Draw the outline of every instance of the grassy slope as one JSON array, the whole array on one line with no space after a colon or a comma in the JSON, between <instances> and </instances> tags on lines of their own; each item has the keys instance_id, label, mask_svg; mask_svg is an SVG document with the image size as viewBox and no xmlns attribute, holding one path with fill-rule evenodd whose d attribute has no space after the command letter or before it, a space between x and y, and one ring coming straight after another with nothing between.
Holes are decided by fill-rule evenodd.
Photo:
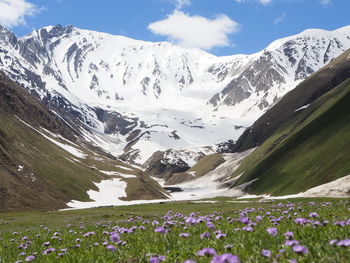
<instances>
[{"instance_id":1,"label":"grassy slope","mask_svg":"<svg viewBox=\"0 0 350 263\"><path fill-rule=\"evenodd\" d=\"M8 158L1 158L1 163L0 176L2 181L1 186L6 189L6 198L2 201L6 204L0 210L6 209L6 207L11 210L19 208L24 209L36 208L37 209L54 209L64 207L64 202L72 199L85 200L89 200L88 196L85 192L90 188L94 189L95 187L92 181L99 181L102 177L82 163L71 161L72 157L70 154L52 143L12 116L0 114L1 130L2 138L5 138L1 147L2 151ZM18 170L19 165L24 166L23 172Z\"/></svg>"},{"instance_id":2,"label":"grassy slope","mask_svg":"<svg viewBox=\"0 0 350 263\"><path fill-rule=\"evenodd\" d=\"M249 186L248 191L256 194L267 193L278 195L297 193L318 185L329 182L338 178L350 174L350 112L348 107L350 100L350 81L348 80L326 94L305 110L301 112L276 132L261 146L245 160L235 173L235 175L245 172L243 176L239 179L236 185L258 178L260 178Z\"/></svg>"}]
</instances>

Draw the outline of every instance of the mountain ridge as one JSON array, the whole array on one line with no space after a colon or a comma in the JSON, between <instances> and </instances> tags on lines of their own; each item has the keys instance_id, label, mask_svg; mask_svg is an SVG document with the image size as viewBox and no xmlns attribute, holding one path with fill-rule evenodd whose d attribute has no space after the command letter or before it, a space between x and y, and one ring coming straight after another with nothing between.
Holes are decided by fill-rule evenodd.
<instances>
[{"instance_id":1,"label":"mountain ridge","mask_svg":"<svg viewBox=\"0 0 350 263\"><path fill-rule=\"evenodd\" d=\"M274 51L267 48L255 54L218 57L199 50L181 48L165 42L144 42L123 37L65 26L57 25L39 29L24 37L18 38L9 31L0 30L0 68L4 70L8 76L35 94L63 118L78 123L84 129L92 131L94 143L113 154L126 156L128 161L142 164L157 151L175 150L213 145L231 139L236 140L246 127L250 125L282 96L297 84L350 46L350 27L345 27L335 31L310 30L288 38ZM135 142L130 145L128 139L137 134ZM302 49L311 44L313 49ZM276 45L276 41L269 45Z\"/></svg>"}]
</instances>

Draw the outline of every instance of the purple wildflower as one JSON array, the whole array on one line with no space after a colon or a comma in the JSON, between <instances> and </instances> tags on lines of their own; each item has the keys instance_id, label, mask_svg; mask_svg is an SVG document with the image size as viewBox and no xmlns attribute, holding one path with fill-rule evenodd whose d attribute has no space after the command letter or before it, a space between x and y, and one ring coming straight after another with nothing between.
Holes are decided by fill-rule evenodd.
<instances>
[{"instance_id":1,"label":"purple wildflower","mask_svg":"<svg viewBox=\"0 0 350 263\"><path fill-rule=\"evenodd\" d=\"M309 217L316 218L320 217L319 216L316 212L311 212L310 214L309 212Z\"/></svg>"},{"instance_id":2,"label":"purple wildflower","mask_svg":"<svg viewBox=\"0 0 350 263\"><path fill-rule=\"evenodd\" d=\"M110 235L110 240L111 242L115 242L115 243L119 241L120 239L120 237L118 233L116 232L112 232Z\"/></svg>"},{"instance_id":3,"label":"purple wildflower","mask_svg":"<svg viewBox=\"0 0 350 263\"><path fill-rule=\"evenodd\" d=\"M96 234L96 233L92 231L93 232L88 232L84 234L84 237L89 237Z\"/></svg>"},{"instance_id":4,"label":"purple wildflower","mask_svg":"<svg viewBox=\"0 0 350 263\"><path fill-rule=\"evenodd\" d=\"M214 256L212 260L211 259L211 263L240 263L240 262L239 258L235 255L229 254L231 253L227 253L225 254Z\"/></svg>"},{"instance_id":5,"label":"purple wildflower","mask_svg":"<svg viewBox=\"0 0 350 263\"><path fill-rule=\"evenodd\" d=\"M266 257L270 257L271 255L271 251L266 249L263 249L262 251L262 255Z\"/></svg>"},{"instance_id":6,"label":"purple wildflower","mask_svg":"<svg viewBox=\"0 0 350 263\"><path fill-rule=\"evenodd\" d=\"M216 249L210 248L204 248L200 250L197 253L198 256L206 256L217 255L217 254L215 250Z\"/></svg>"},{"instance_id":7,"label":"purple wildflower","mask_svg":"<svg viewBox=\"0 0 350 263\"><path fill-rule=\"evenodd\" d=\"M207 224L206 224L208 228L215 228L215 225L211 222L207 222Z\"/></svg>"},{"instance_id":8,"label":"purple wildflower","mask_svg":"<svg viewBox=\"0 0 350 263\"><path fill-rule=\"evenodd\" d=\"M108 245L106 248L106 249L111 251L114 252L116 251L116 247L112 245Z\"/></svg>"},{"instance_id":9,"label":"purple wildflower","mask_svg":"<svg viewBox=\"0 0 350 263\"><path fill-rule=\"evenodd\" d=\"M154 231L159 233L163 234L167 232L165 228L163 227L157 227L157 229L156 227Z\"/></svg>"},{"instance_id":10,"label":"purple wildflower","mask_svg":"<svg viewBox=\"0 0 350 263\"><path fill-rule=\"evenodd\" d=\"M165 256L152 256L150 259L150 263L159 263L163 261L165 261Z\"/></svg>"},{"instance_id":11,"label":"purple wildflower","mask_svg":"<svg viewBox=\"0 0 350 263\"><path fill-rule=\"evenodd\" d=\"M50 246L50 242L48 241L46 242L44 242L42 246L46 246L46 247Z\"/></svg>"},{"instance_id":12,"label":"purple wildflower","mask_svg":"<svg viewBox=\"0 0 350 263\"><path fill-rule=\"evenodd\" d=\"M292 248L294 252L298 253L302 253L305 254L309 253L308 249L306 247L299 245L294 245Z\"/></svg>"},{"instance_id":13,"label":"purple wildflower","mask_svg":"<svg viewBox=\"0 0 350 263\"><path fill-rule=\"evenodd\" d=\"M33 255L29 255L31 256L27 256L25 259L26 262L29 262L34 260L37 258Z\"/></svg>"},{"instance_id":14,"label":"purple wildflower","mask_svg":"<svg viewBox=\"0 0 350 263\"><path fill-rule=\"evenodd\" d=\"M55 248L49 248L45 250L44 249L43 255L47 255L55 251Z\"/></svg>"},{"instance_id":15,"label":"purple wildflower","mask_svg":"<svg viewBox=\"0 0 350 263\"><path fill-rule=\"evenodd\" d=\"M208 232L206 232L200 235L200 239L202 239L209 238L211 234Z\"/></svg>"},{"instance_id":16,"label":"purple wildflower","mask_svg":"<svg viewBox=\"0 0 350 263\"><path fill-rule=\"evenodd\" d=\"M249 226L244 227L242 229L243 231L252 232L254 231L254 228Z\"/></svg>"},{"instance_id":17,"label":"purple wildflower","mask_svg":"<svg viewBox=\"0 0 350 263\"><path fill-rule=\"evenodd\" d=\"M350 239L343 239L345 240L340 240L337 244L337 246L345 247L349 247L350 245Z\"/></svg>"},{"instance_id":18,"label":"purple wildflower","mask_svg":"<svg viewBox=\"0 0 350 263\"><path fill-rule=\"evenodd\" d=\"M267 228L266 230L271 236L275 237L277 234L277 228L271 227L272 228Z\"/></svg>"},{"instance_id":19,"label":"purple wildflower","mask_svg":"<svg viewBox=\"0 0 350 263\"><path fill-rule=\"evenodd\" d=\"M196 222L196 218L193 217L189 217L185 219L185 222L191 224L195 224Z\"/></svg>"},{"instance_id":20,"label":"purple wildflower","mask_svg":"<svg viewBox=\"0 0 350 263\"><path fill-rule=\"evenodd\" d=\"M184 237L185 238L189 236L189 234L184 232L185 233L181 233L180 232L179 237Z\"/></svg>"},{"instance_id":21,"label":"purple wildflower","mask_svg":"<svg viewBox=\"0 0 350 263\"><path fill-rule=\"evenodd\" d=\"M262 217L260 216L256 216L256 221L258 222L262 222Z\"/></svg>"},{"instance_id":22,"label":"purple wildflower","mask_svg":"<svg viewBox=\"0 0 350 263\"><path fill-rule=\"evenodd\" d=\"M295 240L287 240L284 244L287 246L292 246L299 245L299 241Z\"/></svg>"},{"instance_id":23,"label":"purple wildflower","mask_svg":"<svg viewBox=\"0 0 350 263\"><path fill-rule=\"evenodd\" d=\"M284 233L285 238L287 239L291 239L294 235L294 233L290 231L288 231Z\"/></svg>"},{"instance_id":24,"label":"purple wildflower","mask_svg":"<svg viewBox=\"0 0 350 263\"><path fill-rule=\"evenodd\" d=\"M227 236L227 234L221 233L217 233L216 235L216 239L220 239Z\"/></svg>"}]
</instances>

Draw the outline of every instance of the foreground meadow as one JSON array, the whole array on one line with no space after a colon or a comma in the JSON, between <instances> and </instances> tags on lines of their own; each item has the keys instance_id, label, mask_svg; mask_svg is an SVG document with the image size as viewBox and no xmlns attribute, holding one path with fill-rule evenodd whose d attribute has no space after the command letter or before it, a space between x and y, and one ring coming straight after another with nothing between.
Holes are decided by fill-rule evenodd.
<instances>
[{"instance_id":1,"label":"foreground meadow","mask_svg":"<svg viewBox=\"0 0 350 263\"><path fill-rule=\"evenodd\" d=\"M215 203L179 203L140 205L127 207L100 208L75 211L9 214L0 214L0 262L160 262L229 262L350 262L350 200L297 199L269 202L261 202L253 201L249 203L222 201Z\"/></svg>"}]
</instances>

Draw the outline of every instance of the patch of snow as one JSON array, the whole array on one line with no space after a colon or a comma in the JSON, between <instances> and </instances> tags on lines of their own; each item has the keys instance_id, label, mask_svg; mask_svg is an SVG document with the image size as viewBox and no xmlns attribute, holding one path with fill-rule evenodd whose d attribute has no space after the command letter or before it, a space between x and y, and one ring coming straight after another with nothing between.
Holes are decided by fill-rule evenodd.
<instances>
[{"instance_id":1,"label":"patch of snow","mask_svg":"<svg viewBox=\"0 0 350 263\"><path fill-rule=\"evenodd\" d=\"M305 105L293 111L297 112L307 108L311 105L310 104L306 104L308 105Z\"/></svg>"},{"instance_id":2,"label":"patch of snow","mask_svg":"<svg viewBox=\"0 0 350 263\"><path fill-rule=\"evenodd\" d=\"M93 190L89 190L87 193L92 201L90 202L84 202L73 200L66 205L72 208L79 209L95 207L102 206L111 206L120 204L121 200L118 198L126 197L125 189L128 184L120 179L114 178L107 180L103 180L99 183L94 183L98 187L98 191Z\"/></svg>"},{"instance_id":3,"label":"patch of snow","mask_svg":"<svg viewBox=\"0 0 350 263\"><path fill-rule=\"evenodd\" d=\"M119 176L125 178L135 178L138 176L128 174L124 174L114 171L105 171L99 170L100 172L110 176Z\"/></svg>"},{"instance_id":4,"label":"patch of snow","mask_svg":"<svg viewBox=\"0 0 350 263\"><path fill-rule=\"evenodd\" d=\"M209 204L217 203L217 201L191 201L191 203L211 203Z\"/></svg>"},{"instance_id":5,"label":"patch of snow","mask_svg":"<svg viewBox=\"0 0 350 263\"><path fill-rule=\"evenodd\" d=\"M86 158L86 154L85 154L81 151L74 147L70 145L64 144L53 139L46 135L42 133L40 134L50 141L66 151L78 158L84 159Z\"/></svg>"},{"instance_id":6,"label":"patch of snow","mask_svg":"<svg viewBox=\"0 0 350 263\"><path fill-rule=\"evenodd\" d=\"M18 169L17 170L18 172L22 172L24 168L24 166L20 165L18 165Z\"/></svg>"},{"instance_id":7,"label":"patch of snow","mask_svg":"<svg viewBox=\"0 0 350 263\"><path fill-rule=\"evenodd\" d=\"M296 198L311 197L336 197L334 198L349 197L350 195L350 175L348 175L328 183L324 184L311 188L307 191L296 194L280 196L260 195L244 195L236 199L256 198L271 199L281 200L286 199Z\"/></svg>"},{"instance_id":8,"label":"patch of snow","mask_svg":"<svg viewBox=\"0 0 350 263\"><path fill-rule=\"evenodd\" d=\"M118 168L128 171L134 172L134 170L130 168L118 165L117 165L114 167ZM137 169L141 169L139 167L135 167Z\"/></svg>"},{"instance_id":9,"label":"patch of snow","mask_svg":"<svg viewBox=\"0 0 350 263\"><path fill-rule=\"evenodd\" d=\"M350 175L348 175L328 183L317 186L310 189L304 192L302 192L298 194L290 195L275 197L269 197L267 198L274 199L284 199L288 198L307 197L349 197L350 195Z\"/></svg>"},{"instance_id":10,"label":"patch of snow","mask_svg":"<svg viewBox=\"0 0 350 263\"><path fill-rule=\"evenodd\" d=\"M38 133L40 134L48 140L55 144L66 151L78 158L84 159L85 157L86 159L86 154L74 147L70 145L59 142L45 134L37 129L36 129L24 121L18 118L22 123L34 130ZM63 139L68 142L72 144L74 144L65 139L59 135L54 134L44 129L42 130L44 130L55 137Z\"/></svg>"},{"instance_id":11,"label":"patch of snow","mask_svg":"<svg viewBox=\"0 0 350 263\"><path fill-rule=\"evenodd\" d=\"M186 172L189 174L194 177L196 177L196 172L195 171L193 172Z\"/></svg>"}]
</instances>

